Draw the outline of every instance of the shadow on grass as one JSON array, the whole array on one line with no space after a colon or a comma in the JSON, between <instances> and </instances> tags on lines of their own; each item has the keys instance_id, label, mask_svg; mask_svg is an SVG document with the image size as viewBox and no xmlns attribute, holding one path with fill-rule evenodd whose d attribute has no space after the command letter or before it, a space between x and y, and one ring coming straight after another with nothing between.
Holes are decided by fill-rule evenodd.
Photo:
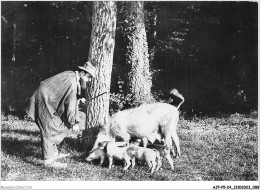
<instances>
[{"instance_id":1,"label":"shadow on grass","mask_svg":"<svg viewBox=\"0 0 260 190\"><path fill-rule=\"evenodd\" d=\"M78 139L66 137L60 144L58 147L60 150L69 151L71 151L84 152L83 145L82 147L81 139L77 138Z\"/></svg>"},{"instance_id":2,"label":"shadow on grass","mask_svg":"<svg viewBox=\"0 0 260 190\"><path fill-rule=\"evenodd\" d=\"M33 142L30 140L25 140L11 139L6 137L2 137L1 140L1 144L2 151L8 155L15 156L19 158L24 159L25 157L29 157L31 156L39 158L41 158L40 148L41 144L39 140L39 142Z\"/></svg>"},{"instance_id":3,"label":"shadow on grass","mask_svg":"<svg viewBox=\"0 0 260 190\"><path fill-rule=\"evenodd\" d=\"M1 129L1 133L4 134L2 133L7 133L11 132L16 133L22 135L28 135L26 136L32 135L36 137L40 135L40 131L35 131L21 130L13 130L5 129Z\"/></svg>"},{"instance_id":4,"label":"shadow on grass","mask_svg":"<svg viewBox=\"0 0 260 190\"><path fill-rule=\"evenodd\" d=\"M42 156L41 141L39 140L34 141L30 140L25 140L15 139L8 137L2 137L1 140L1 146L2 152L6 153L5 154L14 158L20 159L27 163L34 165L40 165L42 161ZM70 159L72 159L77 162L83 162L85 158L85 155L80 142L79 139L77 139L65 138L63 142L59 145L58 146L59 151L67 153L70 152L71 154ZM22 130L23 131L17 130L12 130L12 132L18 132L18 134L35 135L40 135L40 133L38 132L30 132ZM79 152L79 154L74 155L75 151Z\"/></svg>"}]
</instances>

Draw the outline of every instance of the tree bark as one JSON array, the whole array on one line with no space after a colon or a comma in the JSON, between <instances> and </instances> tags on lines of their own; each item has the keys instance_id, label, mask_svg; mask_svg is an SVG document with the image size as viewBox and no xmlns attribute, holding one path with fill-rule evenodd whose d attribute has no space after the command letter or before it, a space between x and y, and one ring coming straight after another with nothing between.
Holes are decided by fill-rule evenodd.
<instances>
[{"instance_id":1,"label":"tree bark","mask_svg":"<svg viewBox=\"0 0 260 190\"><path fill-rule=\"evenodd\" d=\"M152 22L152 29L150 29L152 32L152 37L151 41L149 45L150 45L150 50L148 50L149 52L149 60L151 64L153 64L155 56L156 46L157 30L156 30L158 17L156 8L154 8L153 13L154 14Z\"/></svg>"},{"instance_id":2,"label":"tree bark","mask_svg":"<svg viewBox=\"0 0 260 190\"><path fill-rule=\"evenodd\" d=\"M92 81L90 86L88 89L88 97L86 97L87 102L86 105L86 129L84 134L83 132L83 142L85 142L84 147L88 147L92 145L95 137L96 130L89 130L106 124L109 118L109 96L110 90L111 76L113 61L113 56L115 43L116 21L116 13L117 9L116 2L112 1L97 1L93 3L92 29L90 47L88 60L97 68L97 74L96 78Z\"/></svg>"},{"instance_id":3,"label":"tree bark","mask_svg":"<svg viewBox=\"0 0 260 190\"><path fill-rule=\"evenodd\" d=\"M152 99L151 93L152 81L150 69L149 60L148 47L146 34L144 20L144 15L143 2L137 1L139 2L129 2L130 6L129 7L130 11L127 15L127 21L129 24L129 29L127 34L128 42L129 42L127 46L128 50L127 57L127 64L130 64L130 68L128 86L129 91L133 96L133 101L141 103L148 102Z\"/></svg>"},{"instance_id":4,"label":"tree bark","mask_svg":"<svg viewBox=\"0 0 260 190\"><path fill-rule=\"evenodd\" d=\"M16 39L17 33L16 35L17 30L16 19L16 15L14 12L13 15L14 19L13 24L13 42L12 57L12 61L15 62L16 60Z\"/></svg>"}]
</instances>

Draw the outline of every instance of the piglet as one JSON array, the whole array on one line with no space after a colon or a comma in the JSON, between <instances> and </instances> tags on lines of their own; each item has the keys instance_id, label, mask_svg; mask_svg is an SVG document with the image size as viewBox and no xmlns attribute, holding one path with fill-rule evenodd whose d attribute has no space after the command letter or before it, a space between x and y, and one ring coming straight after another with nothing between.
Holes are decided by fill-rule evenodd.
<instances>
[{"instance_id":1,"label":"piglet","mask_svg":"<svg viewBox=\"0 0 260 190\"><path fill-rule=\"evenodd\" d=\"M122 142L108 142L104 148L104 151L105 149L109 160L109 167L111 170L113 163L113 159L120 160L121 160L125 161L126 165L125 164L124 170L127 170L131 164L131 161L133 164L134 160L133 161L134 157L129 156L127 152L127 150L129 147L128 143ZM122 145L122 143L126 145L124 146L120 146L118 145Z\"/></svg>"},{"instance_id":2,"label":"piglet","mask_svg":"<svg viewBox=\"0 0 260 190\"><path fill-rule=\"evenodd\" d=\"M135 159L140 160L145 160L148 165L150 171L151 169L151 173L153 173L155 169L157 171L161 166L162 164L160 154L156 149L152 149L148 148L140 147L134 144L133 144L128 148L127 149L127 155L131 157L133 161L132 162L132 168L134 167L135 163ZM157 168L156 166L157 164Z\"/></svg>"},{"instance_id":3,"label":"piglet","mask_svg":"<svg viewBox=\"0 0 260 190\"><path fill-rule=\"evenodd\" d=\"M107 156L104 150L105 149L98 148L90 152L89 156L84 160L89 161L91 161L96 159L100 159L100 165L102 165L104 161L104 160Z\"/></svg>"}]
</instances>

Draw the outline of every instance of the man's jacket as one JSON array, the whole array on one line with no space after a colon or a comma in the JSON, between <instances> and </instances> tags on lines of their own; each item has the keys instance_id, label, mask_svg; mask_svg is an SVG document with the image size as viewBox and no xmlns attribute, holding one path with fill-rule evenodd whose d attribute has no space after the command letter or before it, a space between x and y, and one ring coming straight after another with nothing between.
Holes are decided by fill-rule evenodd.
<instances>
[{"instance_id":1,"label":"man's jacket","mask_svg":"<svg viewBox=\"0 0 260 190\"><path fill-rule=\"evenodd\" d=\"M61 135L64 133L75 124L79 122L79 117L77 101L77 77L75 72L71 71L65 71L41 82L39 87L34 93L30 100L29 106L27 108L27 113L37 124L45 136L52 138L56 135Z\"/></svg>"}]
</instances>

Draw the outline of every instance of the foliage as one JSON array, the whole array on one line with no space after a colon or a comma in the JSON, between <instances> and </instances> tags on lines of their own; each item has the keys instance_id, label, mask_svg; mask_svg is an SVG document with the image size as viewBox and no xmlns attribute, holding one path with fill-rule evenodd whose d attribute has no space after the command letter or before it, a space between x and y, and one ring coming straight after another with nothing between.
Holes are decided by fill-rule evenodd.
<instances>
[{"instance_id":1,"label":"foliage","mask_svg":"<svg viewBox=\"0 0 260 190\"><path fill-rule=\"evenodd\" d=\"M162 86L168 88L177 87L183 94L186 101L184 105L185 110L196 113L201 112L206 113L220 111L232 112L236 111L243 112L247 112L251 109L257 109L257 92L251 90L257 88L257 76L256 72L257 62L257 58L255 41L257 33L256 30L257 23L256 14L256 3L236 2L238 3L212 2L163 2L159 4L158 19L156 27L157 34L154 40L156 44L156 48L154 64L154 68L157 72L154 78L154 90L162 90ZM245 49L250 46L254 50L249 52ZM246 16L241 16L250 10ZM250 33L252 36L248 39ZM236 17L230 15L237 15ZM249 59L247 63L246 59Z\"/></svg>"},{"instance_id":2,"label":"foliage","mask_svg":"<svg viewBox=\"0 0 260 190\"><path fill-rule=\"evenodd\" d=\"M182 2L166 1L162 2L148 1L144 3L144 14L153 81L152 94L163 94L172 88L177 88L186 99L181 109L188 114L200 113L205 114L220 112L232 112L247 113L257 108L258 96L258 43L257 39L258 31L257 2ZM14 3L2 1L2 21L1 56L2 76L1 80L2 98L1 108L5 111L22 115L30 97L41 81L62 71L69 69L74 70L77 65L82 65L87 60L91 28L92 2L19 2L18 6L13 7ZM126 46L127 42L124 40L123 31L127 29L125 20L126 16L126 7L123 2L118 2L118 7L116 39L111 88L111 93L120 93L124 97L128 94L126 82L129 69L125 64L127 51ZM16 60L12 62L13 42L13 22L16 22Z\"/></svg>"},{"instance_id":3,"label":"foliage","mask_svg":"<svg viewBox=\"0 0 260 190\"><path fill-rule=\"evenodd\" d=\"M40 140L40 135L39 130L33 122L26 120L22 120L16 117L10 115L7 117L2 115L1 140L1 176L2 180L15 181L49 181L53 180L58 181L98 181L102 180L107 181L190 181L198 180L205 181L256 181L258 178L258 135L257 137L258 124L257 113L253 113L246 115L236 113L231 115L224 114L220 114L213 116L197 116L187 119L181 118L179 123L178 134L180 138L181 152L181 156L173 161L175 168L172 172L169 165L165 159L163 159L163 168L158 172L152 175L147 172L148 168L143 162L138 162L134 168L124 173L122 162L116 162L114 168L108 170L108 162L106 161L103 166L99 166L97 161L89 163L84 160L86 154L91 149L85 150L81 148L80 143L77 139L67 138L59 148L63 152L69 152L73 155L67 159L62 159L61 162L68 162L68 168L64 169L53 169L43 167L41 159Z\"/></svg>"},{"instance_id":4,"label":"foliage","mask_svg":"<svg viewBox=\"0 0 260 190\"><path fill-rule=\"evenodd\" d=\"M122 110L130 108L138 107L142 102L137 101L134 99L132 94L128 94L124 95L119 93L112 93L110 96L110 114L113 114L121 110ZM147 101L149 101L148 99Z\"/></svg>"}]
</instances>

